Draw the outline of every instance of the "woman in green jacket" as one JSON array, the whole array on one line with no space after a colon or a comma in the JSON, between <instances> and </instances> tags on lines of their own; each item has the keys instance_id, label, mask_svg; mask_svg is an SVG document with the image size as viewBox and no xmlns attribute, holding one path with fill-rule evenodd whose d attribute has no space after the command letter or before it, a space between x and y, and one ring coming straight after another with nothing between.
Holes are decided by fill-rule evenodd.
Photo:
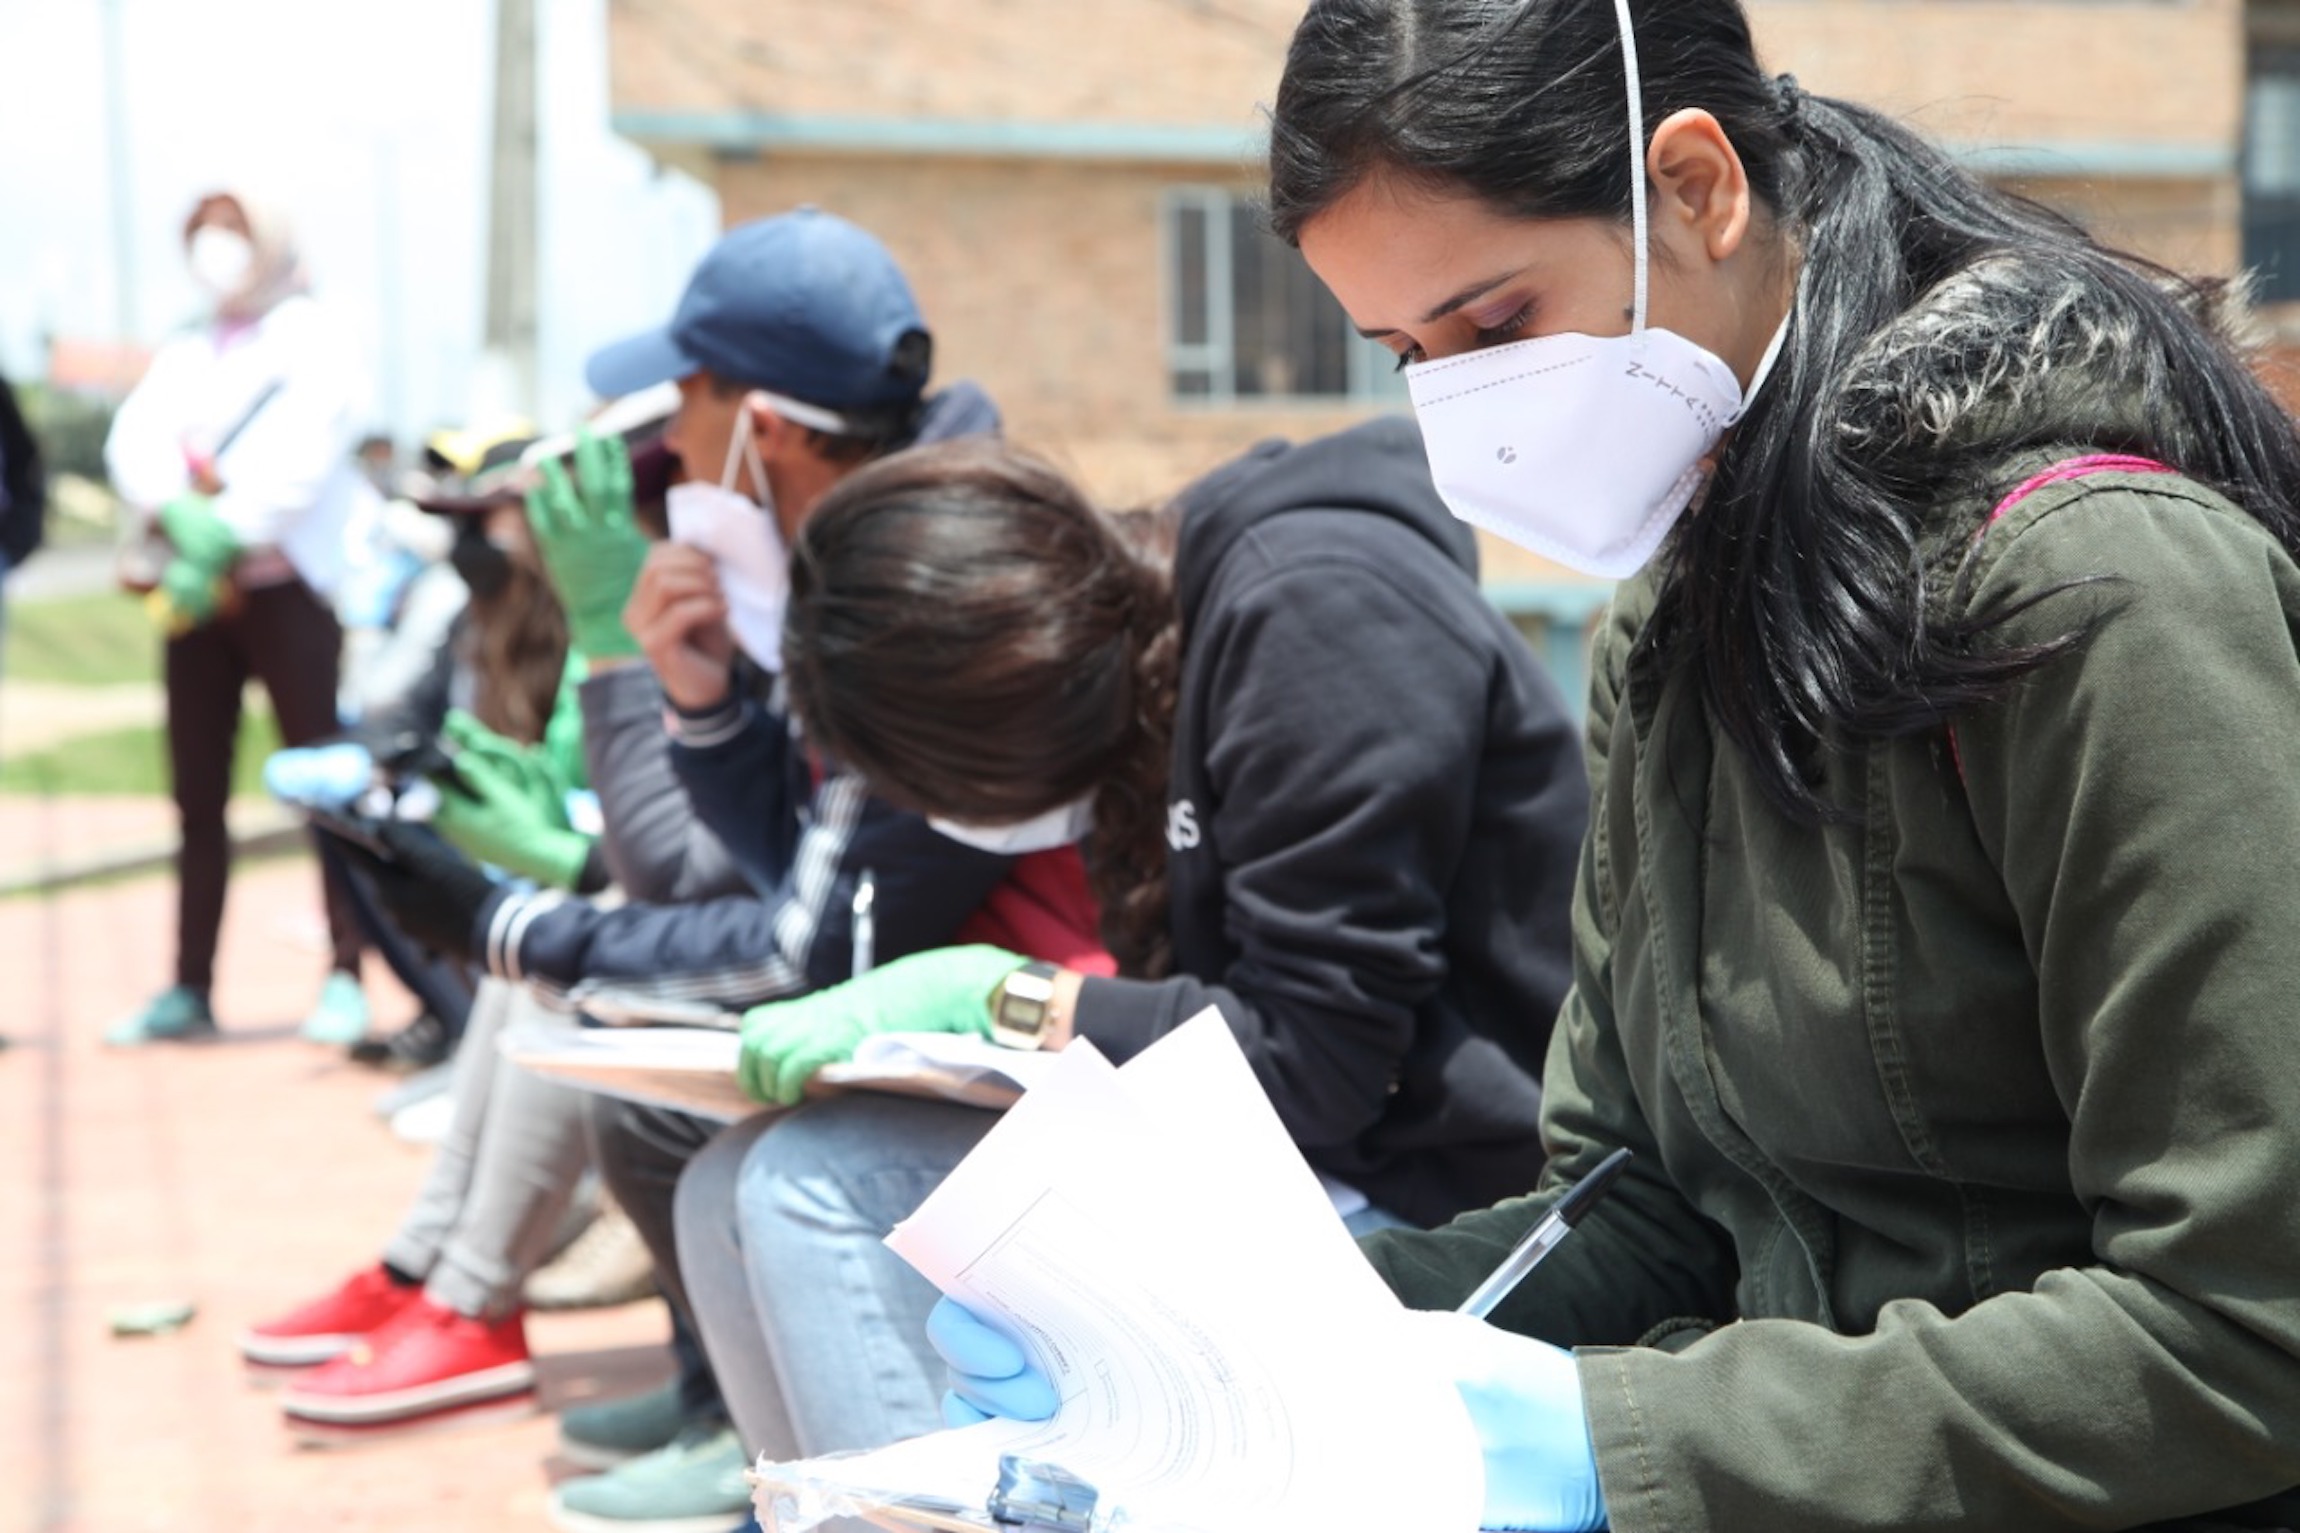
<instances>
[{"instance_id":1,"label":"woman in green jacket","mask_svg":"<svg viewBox=\"0 0 2300 1533\"><path fill-rule=\"evenodd\" d=\"M1487 1528L1657 1530L2300 1528L2300 989L2300 653L2300 441L2208 317L2213 291L2102 248L2056 215L1980 185L1939 152L1873 113L1764 76L1733 0L1316 0L1295 39L1273 119L1272 212L1359 325L1402 356L1439 484L1457 515L1623 585L1597 651L1588 740L1594 808L1575 913L1576 975L1547 1060L1547 1171L1531 1194L1434 1231L1374 1236L1368 1253L1412 1308L1454 1307L1569 1184L1619 1146L1636 1157L1609 1199L1485 1323L1415 1316L1451 1365L1487 1450ZM995 1408L1008 1365L957 1346L961 1392Z\"/></svg>"},{"instance_id":2,"label":"woman in green jacket","mask_svg":"<svg viewBox=\"0 0 2300 1533\"><path fill-rule=\"evenodd\" d=\"M1568 1183L1617 1146L1637 1152L1631 1177L1485 1327L1443 1326L1489 1453L1489 1526L1699 1529L2263 1527L2300 1520L2300 1006L2300 778L2290 754L2300 735L2300 440L2205 315L2213 291L2104 249L2055 215L1987 188L1880 116L1764 76L1731 0L1321 0L1296 35L1273 126L1273 212L1357 322L1404 358L1438 481L1458 515L1624 584L1596 658L1589 749L1596 805L1576 913L1577 972L1548 1063L1548 1171L1533 1194L1432 1233L1381 1237L1370 1254L1413 1307L1454 1306Z\"/></svg>"}]
</instances>

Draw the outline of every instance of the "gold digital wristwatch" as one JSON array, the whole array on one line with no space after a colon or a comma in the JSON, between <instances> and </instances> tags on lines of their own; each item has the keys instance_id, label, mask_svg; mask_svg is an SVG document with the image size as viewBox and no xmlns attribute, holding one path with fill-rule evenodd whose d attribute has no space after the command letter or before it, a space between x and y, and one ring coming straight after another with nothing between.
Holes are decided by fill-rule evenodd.
<instances>
[{"instance_id":1,"label":"gold digital wristwatch","mask_svg":"<svg viewBox=\"0 0 2300 1533\"><path fill-rule=\"evenodd\" d=\"M1054 1014L1053 1003L1055 980L1061 970L1051 963L1034 960L1023 965L1001 981L990 997L991 1040L999 1046L1021 1050L1043 1049Z\"/></svg>"}]
</instances>

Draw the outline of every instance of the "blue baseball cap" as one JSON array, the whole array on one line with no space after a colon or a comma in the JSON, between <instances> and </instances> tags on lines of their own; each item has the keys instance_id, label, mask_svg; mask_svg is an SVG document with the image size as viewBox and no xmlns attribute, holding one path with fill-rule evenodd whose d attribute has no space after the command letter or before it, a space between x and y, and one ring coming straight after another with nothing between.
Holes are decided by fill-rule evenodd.
<instances>
[{"instance_id":1,"label":"blue baseball cap","mask_svg":"<svg viewBox=\"0 0 2300 1533\"><path fill-rule=\"evenodd\" d=\"M835 410L907 405L920 397L930 372L931 342L908 282L881 241L852 223L810 206L735 227L698 263L669 325L604 347L588 359L586 381L599 396L613 398L706 370L720 378Z\"/></svg>"}]
</instances>

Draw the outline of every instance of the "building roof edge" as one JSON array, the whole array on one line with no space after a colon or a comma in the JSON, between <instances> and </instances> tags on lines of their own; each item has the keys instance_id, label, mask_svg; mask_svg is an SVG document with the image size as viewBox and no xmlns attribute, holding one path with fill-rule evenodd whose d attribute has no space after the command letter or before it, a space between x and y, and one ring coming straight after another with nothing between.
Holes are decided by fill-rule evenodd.
<instances>
[{"instance_id":1,"label":"building roof edge","mask_svg":"<svg viewBox=\"0 0 2300 1533\"><path fill-rule=\"evenodd\" d=\"M782 150L834 154L1226 164L1258 161L1267 151L1262 131L1198 125L1112 122L826 116L770 113L619 110L611 118L616 133L640 143L734 155ZM2239 156L2233 144L2103 140L2049 140L2010 144L1960 143L1948 146L1959 161L1981 174L2029 179L2209 179L2235 174Z\"/></svg>"}]
</instances>

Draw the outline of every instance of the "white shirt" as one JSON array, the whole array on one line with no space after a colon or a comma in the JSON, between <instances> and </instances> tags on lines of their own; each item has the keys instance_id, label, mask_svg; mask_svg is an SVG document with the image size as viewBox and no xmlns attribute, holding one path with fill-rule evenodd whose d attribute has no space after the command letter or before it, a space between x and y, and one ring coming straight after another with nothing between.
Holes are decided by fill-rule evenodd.
<instances>
[{"instance_id":1,"label":"white shirt","mask_svg":"<svg viewBox=\"0 0 2300 1533\"><path fill-rule=\"evenodd\" d=\"M284 300L259 319L244 326L207 325L178 335L162 346L143 380L122 404L106 444L106 464L118 494L136 508L153 511L191 488L191 462L210 454L245 416L248 421L216 460L215 473L224 486L215 509L244 547L277 546L308 585L324 597L332 592L343 570L352 514L373 492L351 459L364 387L353 346L312 299L299 295ZM276 383L279 389L249 418L250 408Z\"/></svg>"}]
</instances>

